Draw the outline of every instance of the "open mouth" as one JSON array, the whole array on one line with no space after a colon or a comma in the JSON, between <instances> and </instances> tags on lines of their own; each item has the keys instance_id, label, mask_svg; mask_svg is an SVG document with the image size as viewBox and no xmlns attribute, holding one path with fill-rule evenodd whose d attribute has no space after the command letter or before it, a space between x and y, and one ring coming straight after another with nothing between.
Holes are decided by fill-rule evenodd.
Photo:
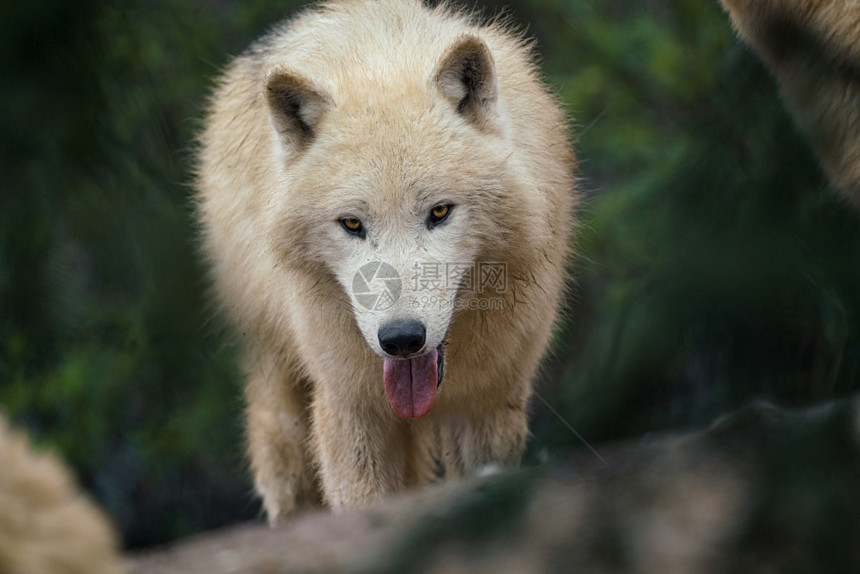
<instances>
[{"instance_id":1,"label":"open mouth","mask_svg":"<svg viewBox=\"0 0 860 574\"><path fill-rule=\"evenodd\" d=\"M444 374L444 342L434 349L422 355L406 359L385 358L383 368L383 380L387 396L394 411L402 418L420 418L428 413L435 399L436 392L441 384Z\"/></svg>"}]
</instances>

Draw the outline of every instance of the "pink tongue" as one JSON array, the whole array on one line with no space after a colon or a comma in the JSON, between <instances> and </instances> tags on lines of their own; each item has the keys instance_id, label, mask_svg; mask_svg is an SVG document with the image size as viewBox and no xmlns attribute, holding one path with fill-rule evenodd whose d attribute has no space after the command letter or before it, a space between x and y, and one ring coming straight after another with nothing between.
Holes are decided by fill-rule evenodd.
<instances>
[{"instance_id":1,"label":"pink tongue","mask_svg":"<svg viewBox=\"0 0 860 574\"><path fill-rule=\"evenodd\" d=\"M426 415L429 411L434 401L437 387L437 367L438 351L434 349L428 353L411 359L384 359L383 377L385 389L390 403L395 412L402 418L417 418Z\"/></svg>"}]
</instances>

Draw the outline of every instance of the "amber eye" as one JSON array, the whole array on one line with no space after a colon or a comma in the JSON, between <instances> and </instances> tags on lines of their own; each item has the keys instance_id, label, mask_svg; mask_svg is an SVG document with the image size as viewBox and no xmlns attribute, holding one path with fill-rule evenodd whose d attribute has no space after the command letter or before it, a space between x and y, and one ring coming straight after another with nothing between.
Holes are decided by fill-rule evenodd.
<instances>
[{"instance_id":1,"label":"amber eye","mask_svg":"<svg viewBox=\"0 0 860 574\"><path fill-rule=\"evenodd\" d=\"M430 212L428 219L428 227L432 228L436 225L444 221L449 215L453 206L449 204L440 204L433 207Z\"/></svg>"},{"instance_id":2,"label":"amber eye","mask_svg":"<svg viewBox=\"0 0 860 574\"><path fill-rule=\"evenodd\" d=\"M365 231L363 227L362 223L359 219L351 217L347 217L340 220L340 224L346 231L352 234L363 238L365 235Z\"/></svg>"}]
</instances>

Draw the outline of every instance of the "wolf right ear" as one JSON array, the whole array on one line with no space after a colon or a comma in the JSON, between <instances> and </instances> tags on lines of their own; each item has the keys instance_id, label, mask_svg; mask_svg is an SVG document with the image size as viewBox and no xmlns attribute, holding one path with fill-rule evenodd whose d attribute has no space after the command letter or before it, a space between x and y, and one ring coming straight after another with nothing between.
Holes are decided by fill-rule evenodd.
<instances>
[{"instance_id":1,"label":"wolf right ear","mask_svg":"<svg viewBox=\"0 0 860 574\"><path fill-rule=\"evenodd\" d=\"M318 124L329 104L328 98L322 93L314 88L309 80L297 72L283 68L276 68L268 73L266 80L266 96L274 127L285 141L297 148L302 148L313 139Z\"/></svg>"},{"instance_id":2,"label":"wolf right ear","mask_svg":"<svg viewBox=\"0 0 860 574\"><path fill-rule=\"evenodd\" d=\"M462 116L482 128L494 112L498 89L494 61L489 49L483 40L474 35L464 35L451 46L443 57L435 76L435 80L441 92Z\"/></svg>"}]
</instances>

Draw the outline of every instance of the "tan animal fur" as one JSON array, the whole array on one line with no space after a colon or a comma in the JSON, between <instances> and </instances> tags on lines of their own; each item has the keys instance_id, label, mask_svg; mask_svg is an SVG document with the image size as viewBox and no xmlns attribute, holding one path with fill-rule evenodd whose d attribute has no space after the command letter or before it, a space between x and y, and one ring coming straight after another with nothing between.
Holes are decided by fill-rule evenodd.
<instances>
[{"instance_id":1,"label":"tan animal fur","mask_svg":"<svg viewBox=\"0 0 860 574\"><path fill-rule=\"evenodd\" d=\"M801 125L809 134L830 179L860 208L860 3L855 0L722 0L738 33L754 47L778 78L784 98Z\"/></svg>"},{"instance_id":2,"label":"tan animal fur","mask_svg":"<svg viewBox=\"0 0 860 574\"><path fill-rule=\"evenodd\" d=\"M272 523L320 495L334 509L367 503L389 493L446 477L469 475L486 464L517 465L528 433L526 411L538 365L546 351L564 289L575 198L572 175L574 161L562 108L541 81L528 43L505 23L482 24L470 15L409 0L342 0L321 5L282 25L232 62L217 85L201 137L197 186L205 252L212 266L216 295L241 336L247 380L247 433L254 481ZM395 415L383 384L383 364L395 364L377 340L386 321L416 319L426 326L425 352L444 349L444 379L428 415L408 420ZM398 270L404 293L390 309L367 311L351 293L356 271L369 261L383 261ZM467 286L468 271L455 272L452 281L416 288L416 265L475 264L502 261L508 274L504 288L485 291ZM453 205L448 219L431 229L428 212L440 205ZM360 221L367 237L352 236L342 225L345 217Z\"/></svg>"},{"instance_id":3,"label":"tan animal fur","mask_svg":"<svg viewBox=\"0 0 860 574\"><path fill-rule=\"evenodd\" d=\"M11 431L0 415L0 572L8 574L112 574L124 572L125 568L117 549L116 537L106 517L80 492L66 469L50 454L35 454L24 434Z\"/></svg>"}]
</instances>

